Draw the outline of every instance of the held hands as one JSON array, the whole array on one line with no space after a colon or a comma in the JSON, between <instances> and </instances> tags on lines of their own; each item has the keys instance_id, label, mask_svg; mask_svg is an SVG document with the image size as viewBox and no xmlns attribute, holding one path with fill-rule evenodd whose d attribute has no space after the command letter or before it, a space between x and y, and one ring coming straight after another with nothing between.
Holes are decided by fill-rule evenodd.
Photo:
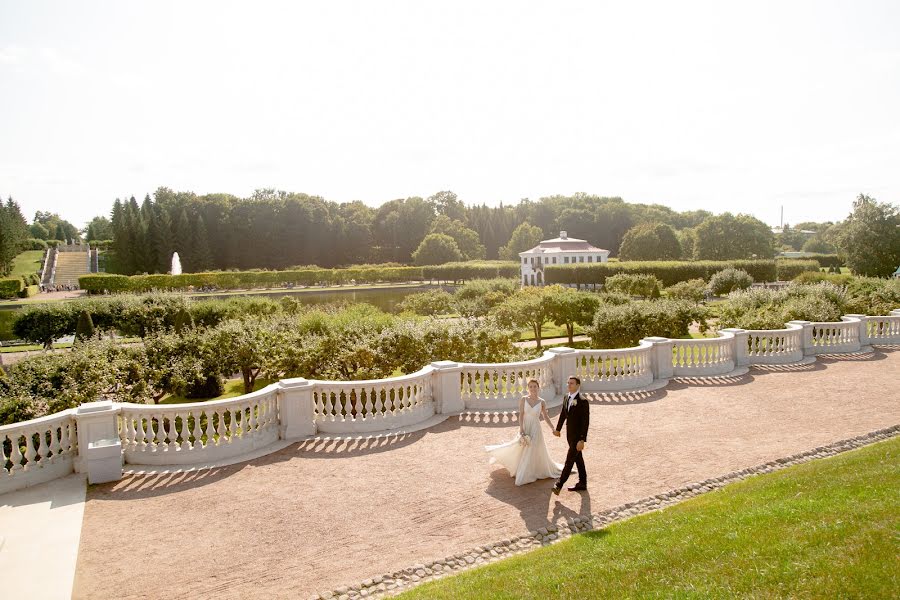
<instances>
[{"instance_id":1,"label":"held hands","mask_svg":"<svg viewBox=\"0 0 900 600\"><path fill-rule=\"evenodd\" d=\"M583 441L578 441L576 445L576 450L578 451L582 451L585 445L585 442Z\"/></svg>"},{"instance_id":2,"label":"held hands","mask_svg":"<svg viewBox=\"0 0 900 600\"><path fill-rule=\"evenodd\" d=\"M554 428L553 433L553 435L557 437L560 437L561 434L559 430L555 430Z\"/></svg>"}]
</instances>

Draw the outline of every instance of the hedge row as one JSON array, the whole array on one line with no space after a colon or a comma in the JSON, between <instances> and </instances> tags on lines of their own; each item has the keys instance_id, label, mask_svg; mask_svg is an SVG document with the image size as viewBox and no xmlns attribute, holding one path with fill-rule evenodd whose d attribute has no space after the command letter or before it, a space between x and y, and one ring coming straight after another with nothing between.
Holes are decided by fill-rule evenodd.
<instances>
[{"instance_id":1,"label":"hedge row","mask_svg":"<svg viewBox=\"0 0 900 600\"><path fill-rule=\"evenodd\" d=\"M816 260L821 268L839 267L843 266L843 262L837 254L814 254L796 259L781 257L777 258L778 261L801 260Z\"/></svg>"},{"instance_id":2,"label":"hedge row","mask_svg":"<svg viewBox=\"0 0 900 600\"><path fill-rule=\"evenodd\" d=\"M820 263L816 260L808 259L786 260L778 260L776 269L777 275L779 281L790 281L804 272L818 272L820 269Z\"/></svg>"},{"instance_id":3,"label":"hedge row","mask_svg":"<svg viewBox=\"0 0 900 600\"><path fill-rule=\"evenodd\" d=\"M27 285L20 291L18 295L22 298L26 298L40 294L40 287L37 285Z\"/></svg>"},{"instance_id":4,"label":"hedge row","mask_svg":"<svg viewBox=\"0 0 900 600\"><path fill-rule=\"evenodd\" d=\"M24 288L24 284L22 278L4 278L0 280L0 298L15 298Z\"/></svg>"},{"instance_id":5,"label":"hedge row","mask_svg":"<svg viewBox=\"0 0 900 600\"><path fill-rule=\"evenodd\" d=\"M699 278L708 281L716 272L732 267L746 271L758 282L775 281L777 276L776 260L735 260L733 261L632 261L612 263L602 263L547 266L544 271L546 283L575 284L583 285L590 284L603 284L608 277L622 273L655 275L667 287L683 281Z\"/></svg>"},{"instance_id":6,"label":"hedge row","mask_svg":"<svg viewBox=\"0 0 900 600\"><path fill-rule=\"evenodd\" d=\"M513 261L474 261L451 263L422 267L424 279L432 280L453 281L480 279L509 278L520 278L520 267L518 263Z\"/></svg>"},{"instance_id":7,"label":"hedge row","mask_svg":"<svg viewBox=\"0 0 900 600\"><path fill-rule=\"evenodd\" d=\"M490 279L498 277L518 277L520 267L514 262L493 261L495 262L451 263L442 265L421 267L405 266L381 266L334 269L309 268L279 271L247 271L192 273L177 275L160 274L131 276L104 274L83 276L78 279L80 287L92 293L144 292L154 290L180 290L190 287L214 287L221 289L277 287L289 284L310 286L319 285L338 285L356 283L397 282L431 280L451 280Z\"/></svg>"},{"instance_id":8,"label":"hedge row","mask_svg":"<svg viewBox=\"0 0 900 600\"><path fill-rule=\"evenodd\" d=\"M191 273L179 275L160 274L131 276L104 274L79 277L79 287L93 293L144 292L154 290L175 290L204 286L225 289L281 286L289 284L311 286L315 285L359 283L398 282L422 279L422 269L418 267L392 267L386 268L312 269L277 271L256 271Z\"/></svg>"}]
</instances>

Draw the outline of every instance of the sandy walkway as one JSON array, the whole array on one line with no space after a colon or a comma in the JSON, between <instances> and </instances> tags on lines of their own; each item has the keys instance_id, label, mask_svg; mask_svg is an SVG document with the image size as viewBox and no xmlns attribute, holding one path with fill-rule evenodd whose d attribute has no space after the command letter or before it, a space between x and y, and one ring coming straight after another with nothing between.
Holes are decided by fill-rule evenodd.
<instances>
[{"instance_id":1,"label":"sandy walkway","mask_svg":"<svg viewBox=\"0 0 900 600\"><path fill-rule=\"evenodd\" d=\"M249 463L194 474L134 477L88 489L74 598L212 597L223 598L302 597L417 563L435 559L555 522L835 441L900 423L900 351L886 350L860 357L822 359L808 366L751 370L751 374L715 385L674 383L655 393L595 397L586 455L590 492L550 495L550 479L517 489L502 468L488 466L481 446L512 437L515 423L453 418L433 429L389 440L304 442ZM563 458L563 442L550 436L551 454Z\"/></svg>"}]
</instances>

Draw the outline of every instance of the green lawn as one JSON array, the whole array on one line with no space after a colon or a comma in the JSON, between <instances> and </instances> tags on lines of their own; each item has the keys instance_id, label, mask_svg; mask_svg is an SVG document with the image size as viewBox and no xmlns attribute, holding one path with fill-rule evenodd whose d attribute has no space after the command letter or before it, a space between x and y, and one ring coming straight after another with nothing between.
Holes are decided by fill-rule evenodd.
<instances>
[{"instance_id":1,"label":"green lawn","mask_svg":"<svg viewBox=\"0 0 900 600\"><path fill-rule=\"evenodd\" d=\"M567 337L567 332L565 326L558 326L550 322L546 322L541 329L542 339L547 339L557 337ZM524 341L529 340L534 340L535 338L532 328L528 327L529 328L523 328L520 332L520 340ZM583 332L582 327L576 326L574 331L576 335L581 335Z\"/></svg>"},{"instance_id":2,"label":"green lawn","mask_svg":"<svg viewBox=\"0 0 900 600\"><path fill-rule=\"evenodd\" d=\"M22 252L13 259L12 270L9 277L20 277L39 272L44 251L37 250Z\"/></svg>"},{"instance_id":3,"label":"green lawn","mask_svg":"<svg viewBox=\"0 0 900 600\"><path fill-rule=\"evenodd\" d=\"M198 402L203 402L213 400L221 400L236 397L244 394L242 379L230 379L225 382L225 389L223 394L217 397L208 399L191 399L181 396L171 395L166 395L160 402L160 404L174 404ZM253 391L257 391L273 382L267 379L258 378L255 382Z\"/></svg>"},{"instance_id":4,"label":"green lawn","mask_svg":"<svg viewBox=\"0 0 900 600\"><path fill-rule=\"evenodd\" d=\"M900 587L900 437L828 459L815 461L746 480L663 510L573 537L562 542L410 590L402 598L574 598L893 598Z\"/></svg>"}]
</instances>

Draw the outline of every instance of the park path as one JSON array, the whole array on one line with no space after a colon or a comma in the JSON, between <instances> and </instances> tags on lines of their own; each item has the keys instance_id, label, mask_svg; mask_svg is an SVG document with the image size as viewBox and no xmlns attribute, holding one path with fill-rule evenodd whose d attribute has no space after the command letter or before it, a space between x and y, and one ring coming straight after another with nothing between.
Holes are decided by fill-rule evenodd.
<instances>
[{"instance_id":1,"label":"park path","mask_svg":"<svg viewBox=\"0 0 900 600\"><path fill-rule=\"evenodd\" d=\"M416 564L432 560L588 513L900 423L900 349L885 349L858 356L819 359L811 365L755 368L742 377L702 382L672 381L667 388L653 392L592 395L590 433L585 453L589 476L589 492L550 495L550 479L517 488L503 468L489 465L482 446L512 438L517 424L504 419L464 416L413 434L376 439L304 441L257 460L194 473L136 476L88 489L73 598L131 598L198 597L237 598L302 597ZM560 460L564 455L563 441L547 435L551 453Z\"/></svg>"}]
</instances>

